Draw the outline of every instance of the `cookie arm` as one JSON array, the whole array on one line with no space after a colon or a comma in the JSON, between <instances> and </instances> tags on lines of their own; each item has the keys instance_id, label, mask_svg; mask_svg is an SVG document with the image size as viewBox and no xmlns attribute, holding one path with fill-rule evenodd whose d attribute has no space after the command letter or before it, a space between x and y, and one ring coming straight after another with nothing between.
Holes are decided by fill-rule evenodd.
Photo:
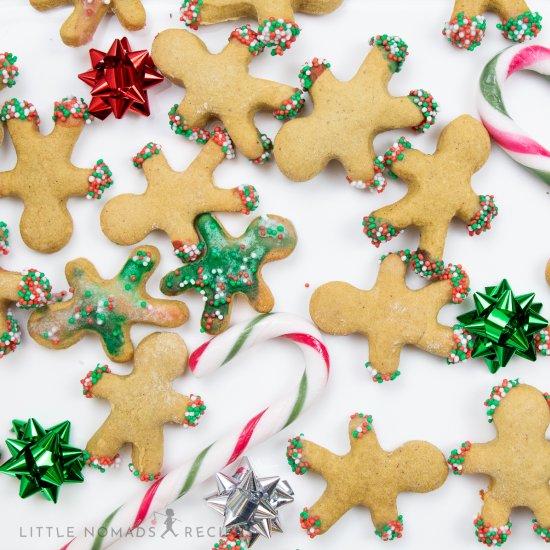
<instances>
[{"instance_id":1,"label":"cookie arm","mask_svg":"<svg viewBox=\"0 0 550 550\"><path fill-rule=\"evenodd\" d=\"M141 0L113 0L113 10L124 27L129 30L139 30L145 28L146 18L146 13Z\"/></svg>"},{"instance_id":2,"label":"cookie arm","mask_svg":"<svg viewBox=\"0 0 550 550\"><path fill-rule=\"evenodd\" d=\"M4 304L6 310L8 303L16 303L19 299L18 288L22 278L22 273L0 270L0 304Z\"/></svg>"},{"instance_id":3,"label":"cookie arm","mask_svg":"<svg viewBox=\"0 0 550 550\"><path fill-rule=\"evenodd\" d=\"M104 373L101 377L89 390L93 397L109 400L114 396L124 391L124 385L123 381L125 377L109 373Z\"/></svg>"},{"instance_id":4,"label":"cookie arm","mask_svg":"<svg viewBox=\"0 0 550 550\"><path fill-rule=\"evenodd\" d=\"M281 108L284 101L290 98L296 92L296 88L289 85L284 84L262 79L255 81L255 90L251 92L249 101L256 103L259 103L259 110L272 110Z\"/></svg>"},{"instance_id":5,"label":"cookie arm","mask_svg":"<svg viewBox=\"0 0 550 550\"><path fill-rule=\"evenodd\" d=\"M471 447L464 455L463 469L461 470L466 474L482 474L489 475L495 469L495 462L492 457L494 452L490 443L471 444ZM499 459L497 452L497 463Z\"/></svg>"},{"instance_id":6,"label":"cookie arm","mask_svg":"<svg viewBox=\"0 0 550 550\"><path fill-rule=\"evenodd\" d=\"M149 299L146 306L139 311L136 311L136 322L151 324L162 327L172 328L180 326L188 320L189 314L187 306L184 303L177 300L153 299Z\"/></svg>"},{"instance_id":7,"label":"cookie arm","mask_svg":"<svg viewBox=\"0 0 550 550\"><path fill-rule=\"evenodd\" d=\"M169 422L182 425L185 419L185 413L190 403L190 399L187 397L175 392L171 392L163 406L165 409L164 423L168 423Z\"/></svg>"}]
</instances>

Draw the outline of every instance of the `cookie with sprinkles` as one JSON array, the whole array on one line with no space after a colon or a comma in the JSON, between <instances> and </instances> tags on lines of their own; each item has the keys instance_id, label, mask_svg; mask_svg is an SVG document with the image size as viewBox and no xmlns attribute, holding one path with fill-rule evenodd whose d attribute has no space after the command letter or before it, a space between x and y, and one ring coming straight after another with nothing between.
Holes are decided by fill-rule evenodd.
<instances>
[{"instance_id":1,"label":"cookie with sprinkles","mask_svg":"<svg viewBox=\"0 0 550 550\"><path fill-rule=\"evenodd\" d=\"M187 364L187 349L181 337L174 333L155 333L146 337L136 348L133 369L129 375L119 375L112 373L107 365L99 365L82 379L83 393L87 398L101 398L110 402L111 410L108 417L86 445L86 460L88 465L102 471L119 462L119 452L126 443L132 446L132 462L128 465L133 474L144 482L159 479L163 461L164 440L163 429L165 424L173 423L189 427L197 426L199 418L205 413L206 407L200 397L192 395L187 397L175 391L171 385L174 380L184 374Z\"/></svg>"},{"instance_id":2,"label":"cookie with sprinkles","mask_svg":"<svg viewBox=\"0 0 550 550\"><path fill-rule=\"evenodd\" d=\"M216 135L206 144L198 156L184 172L176 172L170 166L159 145L148 143L133 159L134 165L143 170L148 183L146 191L142 195L128 194L115 197L106 204L101 215L101 225L104 233L114 242L121 245L130 245L139 242L154 230L160 229L166 233L172 242L176 255L185 262L195 261L200 254L203 246L194 228L194 221L197 216L206 212L240 212L247 214L256 209L259 203L259 197L255 188L249 184L230 189L222 189L215 186L213 172L224 160L228 151L232 150L231 140L223 130L215 129Z\"/></svg>"},{"instance_id":3,"label":"cookie with sprinkles","mask_svg":"<svg viewBox=\"0 0 550 550\"><path fill-rule=\"evenodd\" d=\"M272 55L282 55L292 44L300 33L300 28L295 22L295 12L299 11L304 13L318 15L329 13L335 10L342 4L343 0L280 0L276 3L271 0L245 0L238 2L231 0L183 0L180 10L180 18L188 27L197 30L200 24L207 25L244 18L257 18L259 25L258 33L260 39L268 48L272 48Z\"/></svg>"},{"instance_id":4,"label":"cookie with sprinkles","mask_svg":"<svg viewBox=\"0 0 550 550\"><path fill-rule=\"evenodd\" d=\"M75 5L72 13L62 26L60 32L61 38L66 45L75 47L83 45L91 41L102 19L110 12L116 16L124 28L130 31L144 29L146 22L146 13L141 0L29 0L31 5L39 11L45 11L65 5Z\"/></svg>"},{"instance_id":5,"label":"cookie with sprinkles","mask_svg":"<svg viewBox=\"0 0 550 550\"><path fill-rule=\"evenodd\" d=\"M21 341L21 332L19 323L11 311L10 306L14 305L19 308L26 309L33 309L45 306L52 298L50 282L43 273L35 269L29 269L22 272L9 271L0 267L0 359L9 353L16 350ZM0 255L4 256L9 253L9 230L5 222L0 222Z\"/></svg>"},{"instance_id":6,"label":"cookie with sprinkles","mask_svg":"<svg viewBox=\"0 0 550 550\"><path fill-rule=\"evenodd\" d=\"M283 120L296 116L304 104L301 90L281 83L254 77L249 72L249 64L263 49L263 43L259 42L257 34L246 25L231 33L227 46L219 53L211 53L203 42L194 34L185 30L168 29L158 34L153 43L152 52L154 63L164 76L174 83L186 88L185 98L169 112L170 127L178 134L203 144L210 134L203 129L211 120L220 120L235 144L236 149L258 165L269 161L272 144L271 140L257 129L254 120L256 113L271 110L276 118Z\"/></svg>"},{"instance_id":7,"label":"cookie with sprinkles","mask_svg":"<svg viewBox=\"0 0 550 550\"><path fill-rule=\"evenodd\" d=\"M446 269L442 264L435 265L426 260L420 251L413 253L407 250L382 258L379 273L374 287L369 290L361 290L345 282L333 282L323 285L315 291L310 302L310 315L315 324L326 333L338 335L360 334L368 339L370 356L365 366L375 382L391 381L400 375L399 366L401 350L407 344L437 356L446 357L451 364L471 357L471 338L458 324L455 328L441 325L436 318L444 304L461 302L468 293L468 276L460 266L449 265ZM437 280L418 290L411 290L406 283L406 272L409 263L420 276Z\"/></svg>"},{"instance_id":8,"label":"cookie with sprinkles","mask_svg":"<svg viewBox=\"0 0 550 550\"><path fill-rule=\"evenodd\" d=\"M510 514L513 509L521 507L530 509L534 515L532 530L546 542L550 542L550 494L548 486L550 479L550 443L545 436L550 424L549 395L516 380L505 380L500 385L493 387L491 394L485 402L487 419L495 425L497 436L487 443L473 443L466 441L451 453L448 462L453 473L457 475L470 474L482 474L490 478L488 489L481 492L483 503L482 510L474 520L475 531L478 541L488 546L502 546L511 534Z\"/></svg>"},{"instance_id":9,"label":"cookie with sprinkles","mask_svg":"<svg viewBox=\"0 0 550 550\"><path fill-rule=\"evenodd\" d=\"M537 12L532 12L524 0L455 0L451 19L445 23L442 33L452 45L458 48L474 51L480 45L486 33L487 23L484 12L494 12L501 18L501 22L496 25L504 37L514 42L522 42L535 38L542 28L542 16Z\"/></svg>"},{"instance_id":10,"label":"cookie with sprinkles","mask_svg":"<svg viewBox=\"0 0 550 550\"><path fill-rule=\"evenodd\" d=\"M67 207L67 201L72 197L85 197L89 199L100 199L104 192L113 184L112 173L103 160L99 159L91 169L76 167L71 161L71 155L84 127L94 120L84 100L71 97L55 103L53 118L56 128L48 135L43 135L39 129L40 119L35 107L29 102L15 99L5 102L0 112L0 121L5 123L14 145L18 161L12 170L0 173L0 197L17 197L25 204L19 226L24 243L34 250L47 253L58 251L68 243L73 231L73 222Z\"/></svg>"},{"instance_id":11,"label":"cookie with sprinkles","mask_svg":"<svg viewBox=\"0 0 550 550\"><path fill-rule=\"evenodd\" d=\"M393 75L401 70L408 54L408 45L398 36L380 35L370 39L372 48L356 74L351 80L344 82L335 78L330 62L316 58L301 69L300 78L304 90L310 93L313 103L313 113L285 124L276 136L274 153L276 162L283 173L293 181L308 181L322 171L330 161L336 160L344 166L349 184L360 189L382 192L386 185L383 162L376 156L373 142L377 135L389 130L411 127L419 133L426 131L435 121L438 105L430 94L424 90L412 90L408 96L394 97L388 92L388 84Z\"/></svg>"},{"instance_id":12,"label":"cookie with sprinkles","mask_svg":"<svg viewBox=\"0 0 550 550\"><path fill-rule=\"evenodd\" d=\"M130 338L130 329L133 324L146 324L164 327L176 327L185 323L188 317L188 311L186 305L177 301L153 298L147 293L146 284L160 261L160 255L157 249L151 246L141 246L134 250L118 275L111 279L103 279L92 263L83 258L71 261L66 265L65 272L69 284L73 292L72 298L62 303L56 303L31 315L28 325L29 333L40 345L52 349L65 349L75 344L87 333L95 334L100 338L106 354L115 362L125 362L133 359L134 347Z\"/></svg>"},{"instance_id":13,"label":"cookie with sprinkles","mask_svg":"<svg viewBox=\"0 0 550 550\"><path fill-rule=\"evenodd\" d=\"M409 143L402 137L385 155L385 163L393 175L402 179L409 187L405 197L366 216L363 222L364 232L376 247L391 240L408 227L416 226L420 233L419 249L435 261L442 260L447 232L452 220L456 217L465 222L470 236L479 235L491 228L491 222L499 212L492 195L479 195L473 190L471 180L473 176L486 162L490 153L490 141L488 133L479 121L468 115L463 115L450 123L441 133L435 153L430 155L411 148Z\"/></svg>"},{"instance_id":14,"label":"cookie with sprinkles","mask_svg":"<svg viewBox=\"0 0 550 550\"><path fill-rule=\"evenodd\" d=\"M217 334L224 331L229 325L232 305L236 295L243 294L255 310L262 313L271 311L274 306L274 298L262 275L262 267L267 263L283 259L292 253L296 245L297 237L293 226L289 220L275 215L264 215L253 220L241 237L231 237L211 214L203 214L197 220L196 224L198 232L205 244L204 255L196 262L177 269L165 276L161 282L161 292L171 296L193 289L202 295L204 302L204 309L201 321L201 330L210 334Z\"/></svg>"},{"instance_id":15,"label":"cookie with sprinkles","mask_svg":"<svg viewBox=\"0 0 550 550\"><path fill-rule=\"evenodd\" d=\"M303 439L303 435L289 439L287 450L287 460L294 473L301 476L310 471L318 473L325 479L327 486L322 496L311 508L304 508L300 515L300 524L310 538L326 533L347 511L357 506L367 507L370 512L375 534L384 541L390 541L402 537L404 521L397 508L398 495L403 492L426 493L436 490L446 481L448 474L444 456L439 449L426 441L410 441L393 451L389 452L381 448L374 430L372 415L357 413L351 416L349 427L350 451L344 456L337 455L314 443Z\"/></svg>"}]
</instances>

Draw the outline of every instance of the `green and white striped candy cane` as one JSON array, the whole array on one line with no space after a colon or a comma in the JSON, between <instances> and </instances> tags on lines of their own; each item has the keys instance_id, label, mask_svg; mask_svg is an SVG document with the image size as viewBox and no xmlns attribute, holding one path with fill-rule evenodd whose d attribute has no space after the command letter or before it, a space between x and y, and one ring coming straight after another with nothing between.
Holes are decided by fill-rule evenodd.
<instances>
[{"instance_id":1,"label":"green and white striped candy cane","mask_svg":"<svg viewBox=\"0 0 550 550\"><path fill-rule=\"evenodd\" d=\"M494 141L514 160L541 178L546 183L550 184L550 151L527 134L511 117L507 110L502 94L502 86L511 75L519 71L526 70L533 71L545 76L550 76L550 48L537 44L519 44L503 51L492 59L484 68L479 81L478 108L481 120Z\"/></svg>"},{"instance_id":2,"label":"green and white striped candy cane","mask_svg":"<svg viewBox=\"0 0 550 550\"><path fill-rule=\"evenodd\" d=\"M292 342L298 346L303 354L305 366L300 372L295 385L289 387L284 398L265 408L253 417L243 426L213 443L194 456L188 458L179 466L150 486L146 492L130 500L109 514L94 528L95 537L77 536L61 550L101 550L120 540L118 533L126 533L138 527L152 514L162 510L186 494L193 486L204 481L243 455L247 450L271 437L291 424L312 402L323 390L328 380L330 369L329 355L318 331L312 324L299 317L289 314L277 313L259 316L246 323L236 325L199 347L190 356L190 370L198 377L209 375L229 362L238 355L269 340L281 338Z\"/></svg>"}]
</instances>

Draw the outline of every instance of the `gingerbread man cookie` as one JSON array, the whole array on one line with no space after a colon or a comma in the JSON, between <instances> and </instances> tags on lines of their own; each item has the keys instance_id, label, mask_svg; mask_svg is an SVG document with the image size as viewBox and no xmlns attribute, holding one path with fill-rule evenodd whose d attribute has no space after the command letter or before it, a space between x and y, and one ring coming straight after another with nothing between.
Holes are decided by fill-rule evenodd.
<instances>
[{"instance_id":1,"label":"gingerbread man cookie","mask_svg":"<svg viewBox=\"0 0 550 550\"><path fill-rule=\"evenodd\" d=\"M206 25L243 18L257 18L259 24L258 39L264 43L266 47L273 48L272 55L278 54L282 55L293 43L300 32L300 28L294 21L294 15L296 11L318 15L332 12L342 4L343 0L280 0L276 2L272 0L244 0L237 2L233 0L183 0L180 11L180 20L196 31L201 23Z\"/></svg>"},{"instance_id":2,"label":"gingerbread man cookie","mask_svg":"<svg viewBox=\"0 0 550 550\"><path fill-rule=\"evenodd\" d=\"M102 211L101 220L102 229L109 239L118 244L125 245L135 244L143 239L153 230L160 229L168 234L174 247L176 255L186 262L195 260L201 252L199 240L193 225L196 217L204 212L240 212L247 214L256 209L260 200L254 186L245 185L231 189L221 189L215 186L213 172L227 156L224 150L232 145L226 133L217 128L216 135L204 147L199 155L184 172L175 172L168 163L159 145L150 143L134 157L134 166L143 169L148 182L147 190L142 195L127 194L116 197L108 202Z\"/></svg>"},{"instance_id":3,"label":"gingerbread man cookie","mask_svg":"<svg viewBox=\"0 0 550 550\"><path fill-rule=\"evenodd\" d=\"M274 298L263 279L261 271L264 264L282 259L291 254L296 245L297 237L293 226L289 220L275 215L264 215L253 220L243 235L237 238L229 236L219 222L209 214L203 214L196 221L197 229L205 244L205 254L196 262L177 269L164 277L161 282L161 291L168 295L176 295L193 288L202 295L205 303L201 322L202 330L210 334L217 334L225 330L229 325L232 306L235 294L244 294L256 311L263 313L271 311L274 306Z\"/></svg>"},{"instance_id":4,"label":"gingerbread man cookie","mask_svg":"<svg viewBox=\"0 0 550 550\"><path fill-rule=\"evenodd\" d=\"M300 90L287 85L251 76L249 72L249 63L261 50L255 33L248 27L242 27L231 34L228 45L218 54L211 53L200 39L189 31L170 29L159 33L153 42L152 53L154 62L163 75L176 84L185 87L186 95L181 104L173 107L169 114L172 128L176 133L203 143L209 138L201 128L207 125L210 120L220 119L238 150L258 164L268 161L272 147L271 140L255 127L254 117L257 112L273 110L275 116L280 119L289 118L296 115L304 103Z\"/></svg>"},{"instance_id":5,"label":"gingerbread man cookie","mask_svg":"<svg viewBox=\"0 0 550 550\"><path fill-rule=\"evenodd\" d=\"M438 313L443 306L451 302L461 302L468 293L468 277L461 267L450 265L446 269L425 259L421 252L403 251L383 257L375 286L366 292L343 282L332 282L322 286L314 292L310 304L310 315L315 324L326 333L337 335L346 335L358 333L368 338L370 359L365 365L376 382L392 381L401 374L398 370L401 350L406 345L411 345L437 356L446 357L450 364L469 358L471 354L466 334L457 327L453 328L441 325L437 320ZM427 278L441 279L418 290L409 290L405 281L407 266L411 261L416 272Z\"/></svg>"},{"instance_id":6,"label":"gingerbread man cookie","mask_svg":"<svg viewBox=\"0 0 550 550\"><path fill-rule=\"evenodd\" d=\"M93 120L84 101L73 97L55 103L53 118L55 122L55 129L47 136L40 134L38 113L32 104L14 99L5 103L0 112L0 121L5 122L17 154L17 165L10 171L0 173L0 197L13 196L20 198L25 205L20 223L20 229L23 240L32 249L41 252L54 252L62 248L69 242L73 229L73 222L67 207L67 200L72 197L100 198L105 190L113 184L112 173L102 159L98 160L93 169L78 168L71 163L71 154L85 125Z\"/></svg>"},{"instance_id":7,"label":"gingerbread man cookie","mask_svg":"<svg viewBox=\"0 0 550 550\"><path fill-rule=\"evenodd\" d=\"M326 449L299 436L289 440L287 451L288 464L297 475L302 475L311 470L320 474L326 481L327 487L324 493L313 507L304 509L300 516L301 526L311 538L327 532L347 511L356 506L369 508L376 535L386 542L402 537L403 519L397 508L397 497L404 492L426 493L437 489L447 480L448 472L443 454L432 444L422 441L411 441L391 452L381 448L372 425L372 415L353 414L349 423L350 451L344 456L335 455Z\"/></svg>"},{"instance_id":8,"label":"gingerbread man cookie","mask_svg":"<svg viewBox=\"0 0 550 550\"><path fill-rule=\"evenodd\" d=\"M550 423L549 397L530 385L520 384L518 380L504 380L500 386L495 386L485 403L489 422L494 422L497 432L496 438L486 443L471 443L467 441L461 444L460 448L453 450L448 461L454 474L484 474L490 478L488 490L481 492L483 503L482 511L474 521L477 539L488 546L501 546L511 534L510 512L517 507L527 507L534 513L533 530L546 542L550 542L550 444L545 436Z\"/></svg>"},{"instance_id":9,"label":"gingerbread man cookie","mask_svg":"<svg viewBox=\"0 0 550 550\"><path fill-rule=\"evenodd\" d=\"M13 315L10 309L11 303L22 309L32 309L45 306L52 298L50 282L43 273L34 269L30 269L20 272L8 271L0 268L0 359L9 353L16 350L21 341L21 333L18 322ZM0 222L0 255L7 255L9 251L9 231L7 226L4 222Z\"/></svg>"},{"instance_id":10,"label":"gingerbread man cookie","mask_svg":"<svg viewBox=\"0 0 550 550\"><path fill-rule=\"evenodd\" d=\"M146 23L146 14L141 0L30 0L31 5L37 10L44 11L70 4L74 4L74 10L69 18L65 22L60 31L61 38L66 45L75 47L83 45L91 41L102 19L110 12L116 15L123 27L129 30L139 30L144 28Z\"/></svg>"},{"instance_id":11,"label":"gingerbread man cookie","mask_svg":"<svg viewBox=\"0 0 550 550\"><path fill-rule=\"evenodd\" d=\"M487 23L483 13L487 11L496 13L501 19L501 23L497 24L497 28L501 31L504 37L515 42L522 42L536 37L542 28L542 16L537 12L531 12L525 0L455 0L453 12L450 21L446 22L442 33L454 46L472 51L480 45L485 35Z\"/></svg>"},{"instance_id":12,"label":"gingerbread man cookie","mask_svg":"<svg viewBox=\"0 0 550 550\"><path fill-rule=\"evenodd\" d=\"M438 107L431 95L423 90L413 90L407 97L393 97L386 88L393 74L400 71L408 53L408 46L399 37L383 35L371 38L370 43L373 47L354 78L347 82L338 81L330 69L331 65L316 58L302 69L300 76L304 90L310 92L314 106L312 114L285 124L276 137L275 144L275 156L278 166L287 177L295 181L307 181L321 172L331 160L337 160L345 167L349 184L362 189L383 191L386 183L382 174L384 168L376 157L373 142L376 136L383 132L410 126L422 133L434 123Z\"/></svg>"},{"instance_id":13,"label":"gingerbread man cookie","mask_svg":"<svg viewBox=\"0 0 550 550\"><path fill-rule=\"evenodd\" d=\"M84 395L88 398L96 397L108 400L111 406L111 414L86 445L86 460L89 465L104 471L106 466L117 465L120 449L127 443L132 446L132 461L130 468L134 475L144 481L158 480L163 462L164 439L163 434L164 424L174 423L190 427L197 426L200 416L204 414L206 408L200 396L185 396L172 389L172 381L184 373L187 365L187 349L181 337L174 333L155 333L145 338L136 348L133 371L127 375L114 375L106 365L99 365L85 376L82 382Z\"/></svg>"},{"instance_id":14,"label":"gingerbread man cookie","mask_svg":"<svg viewBox=\"0 0 550 550\"><path fill-rule=\"evenodd\" d=\"M70 300L52 305L31 315L28 325L30 334L40 345L52 349L65 349L75 344L87 333L94 333L100 337L106 354L114 361L123 362L132 360L134 348L130 338L130 328L134 323L149 324L164 327L176 327L182 325L188 318L188 309L182 302L151 298L144 287L161 259L157 248L150 246L143 246L135 249L118 275L110 280L103 279L91 262L83 258L71 261L66 265L65 274L74 294Z\"/></svg>"},{"instance_id":15,"label":"gingerbread man cookie","mask_svg":"<svg viewBox=\"0 0 550 550\"><path fill-rule=\"evenodd\" d=\"M444 247L449 225L456 216L466 223L470 236L478 235L491 228L491 221L499 213L492 195L477 195L472 188L471 179L487 160L490 152L490 141L488 133L480 122L468 115L463 115L449 124L441 133L435 154L429 155L410 148L403 137L385 156L392 173L404 180L408 185L408 194L397 202L375 211L365 218L363 224L365 233L377 247L383 242L388 242L407 227L416 226L420 231L419 247L430 257L438 260L443 258Z\"/></svg>"}]
</instances>

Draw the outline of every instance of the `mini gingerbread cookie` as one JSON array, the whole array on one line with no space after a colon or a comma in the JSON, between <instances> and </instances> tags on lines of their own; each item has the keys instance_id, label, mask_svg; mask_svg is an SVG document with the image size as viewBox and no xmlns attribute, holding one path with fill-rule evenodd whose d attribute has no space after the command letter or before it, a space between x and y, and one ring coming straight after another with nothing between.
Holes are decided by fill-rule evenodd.
<instances>
[{"instance_id":1,"label":"mini gingerbread cookie","mask_svg":"<svg viewBox=\"0 0 550 550\"><path fill-rule=\"evenodd\" d=\"M101 220L102 229L109 239L118 244L125 245L135 244L143 239L153 230L160 229L167 233L171 240L177 256L186 262L195 260L201 252L199 239L193 226L196 216L206 212L241 212L247 214L256 209L260 200L254 186L245 185L231 189L221 189L215 186L213 172L221 163L232 146L229 138L224 131L217 129L212 139L206 144L197 158L184 172L175 172L168 163L159 145L149 143L134 158L134 166L143 169L149 185L142 195L127 194L116 197L108 202L102 211Z\"/></svg>"},{"instance_id":2,"label":"mini gingerbread cookie","mask_svg":"<svg viewBox=\"0 0 550 550\"><path fill-rule=\"evenodd\" d=\"M53 118L55 122L55 129L47 136L40 134L38 113L33 105L27 102L14 99L5 103L0 112L0 121L5 122L17 154L17 164L13 170L0 173L0 196L16 196L24 202L24 208L20 224L20 229L23 240L33 250L50 253L61 249L69 242L73 229L73 223L67 207L67 200L72 197L100 198L105 190L113 184L112 173L103 160L98 160L93 169L78 168L71 163L71 154L85 125L93 120L84 101L73 97L55 103Z\"/></svg>"},{"instance_id":3,"label":"mini gingerbread cookie","mask_svg":"<svg viewBox=\"0 0 550 550\"><path fill-rule=\"evenodd\" d=\"M275 215L264 215L253 220L243 235L237 238L229 236L219 222L209 214L203 214L197 220L196 225L205 247L204 255L196 262L177 269L164 277L161 282L161 291L165 294L173 296L193 288L202 295L205 303L201 322L202 330L210 334L217 334L225 330L229 324L234 295L243 294L255 310L263 313L271 311L274 306L274 297L263 279L261 271L264 264L282 259L291 254L296 245L297 237L293 226L289 220Z\"/></svg>"},{"instance_id":4,"label":"mini gingerbread cookie","mask_svg":"<svg viewBox=\"0 0 550 550\"><path fill-rule=\"evenodd\" d=\"M65 271L67 279L74 294L70 300L54 304L43 310L34 312L29 319L28 328L31 335L40 345L52 349L65 349L75 344L87 333L94 333L100 337L106 354L115 362L124 362L132 359L134 348L130 338L130 328L134 323L149 324L164 327L176 327L182 325L188 318L188 309L182 302L151 298L144 287L161 259L157 248L150 246L143 246L135 249L118 275L110 280L103 279L91 262L83 258L71 261L66 266Z\"/></svg>"},{"instance_id":5,"label":"mini gingerbread cookie","mask_svg":"<svg viewBox=\"0 0 550 550\"><path fill-rule=\"evenodd\" d=\"M132 446L132 462L129 466L134 475L144 481L158 480L163 462L164 439L163 434L164 424L175 423L190 427L197 426L200 416L204 414L206 408L200 396L185 396L172 389L172 381L184 373L187 365L187 349L181 337L174 333L155 333L145 338L136 348L133 371L127 375L117 375L112 373L107 365L99 365L85 376L82 382L84 395L88 398L96 397L108 400L111 406L110 415L86 445L86 461L91 466L104 471L106 466L116 465L119 460L119 451L127 443Z\"/></svg>"},{"instance_id":6,"label":"mini gingerbread cookie","mask_svg":"<svg viewBox=\"0 0 550 550\"><path fill-rule=\"evenodd\" d=\"M542 28L542 16L537 12L531 12L525 0L455 0L453 12L450 21L446 22L442 33L454 46L472 51L480 45L485 35L487 23L483 13L488 11L496 13L501 19L501 23L497 24L497 28L501 31L504 37L515 42L522 42L536 37Z\"/></svg>"},{"instance_id":7,"label":"mini gingerbread cookie","mask_svg":"<svg viewBox=\"0 0 550 550\"><path fill-rule=\"evenodd\" d=\"M517 507L527 507L534 513L533 530L546 542L550 542L550 495L548 486L550 479L550 445L545 435L550 424L549 395L516 380L504 380L501 386L495 386L485 403L489 422L494 422L497 433L496 438L489 442L472 444L468 441L461 444L460 448L453 450L448 461L454 474L483 474L490 477L489 489L481 492L483 506L474 523L478 540L488 546L501 546L511 534L510 512Z\"/></svg>"},{"instance_id":8,"label":"mini gingerbread cookie","mask_svg":"<svg viewBox=\"0 0 550 550\"><path fill-rule=\"evenodd\" d=\"M254 77L249 74L249 65L254 57L263 51L255 33L246 25L232 32L227 46L218 54L211 53L200 39L189 31L170 29L159 33L153 42L152 53L154 62L166 78L186 89L185 98L179 106L175 105L169 114L172 128L176 133L202 143L208 140L209 134L201 129L214 119L221 120L237 149L250 159L259 164L268 161L272 147L271 140L255 127L254 117L257 112L273 110L274 115L281 120L295 116L304 104L301 90L279 83Z\"/></svg>"},{"instance_id":9,"label":"mini gingerbread cookie","mask_svg":"<svg viewBox=\"0 0 550 550\"><path fill-rule=\"evenodd\" d=\"M326 449L299 436L289 440L287 451L288 464L297 475L302 475L311 470L320 474L326 481L327 487L324 493L313 507L304 509L300 516L301 526L311 538L327 532L347 511L356 506L369 508L376 535L384 541L390 541L402 537L403 519L397 508L397 497L404 492L426 493L437 489L447 480L448 472L443 454L432 444L422 441L411 441L391 452L381 448L372 425L372 415L353 414L349 424L349 434L351 449L345 456L335 455Z\"/></svg>"},{"instance_id":10,"label":"mini gingerbread cookie","mask_svg":"<svg viewBox=\"0 0 550 550\"><path fill-rule=\"evenodd\" d=\"M388 242L407 227L416 226L420 231L419 247L430 257L438 260L443 258L444 246L449 226L453 218L457 217L466 223L470 236L477 235L491 228L491 221L499 213L491 195L477 195L472 188L471 179L487 160L490 152L490 140L487 132L480 122L468 115L463 115L449 124L441 133L435 154L431 155L412 149L403 137L385 155L385 161L391 172L408 183L408 194L397 202L375 211L365 218L363 224L365 233L377 247L383 242Z\"/></svg>"},{"instance_id":11,"label":"mini gingerbread cookie","mask_svg":"<svg viewBox=\"0 0 550 550\"><path fill-rule=\"evenodd\" d=\"M453 328L441 325L437 320L439 311L445 304L462 302L468 292L468 276L460 266L449 265L446 269L441 262L436 264L426 259L421 252L402 251L382 258L380 269L375 286L366 292L343 282L332 282L324 285L315 291L310 302L310 315L315 324L326 333L337 335L361 334L369 340L369 361L365 364L375 382L394 380L400 373L398 369L401 350L405 345L411 345L437 356L446 357L450 364L469 358L471 354L468 336L458 325ZM440 279L419 290L412 290L407 287L405 279L407 266L411 262L416 272L427 279Z\"/></svg>"},{"instance_id":12,"label":"mini gingerbread cookie","mask_svg":"<svg viewBox=\"0 0 550 550\"><path fill-rule=\"evenodd\" d=\"M277 2L270 0L245 0L238 2L231 0L183 0L180 12L180 20L196 31L201 23L206 25L243 18L253 17L257 18L259 25L258 38L267 48L273 48L272 55L282 55L292 44L300 33L300 27L295 23L294 16L296 11L310 14L319 15L332 12L342 4L343 0L281 0Z\"/></svg>"},{"instance_id":13,"label":"mini gingerbread cookie","mask_svg":"<svg viewBox=\"0 0 550 550\"><path fill-rule=\"evenodd\" d=\"M60 34L63 41L66 45L75 47L83 45L91 41L102 19L110 12L116 15L123 27L130 31L144 29L146 22L146 13L141 0L30 0L30 4L37 10L44 11L66 5L74 4L74 11L61 27Z\"/></svg>"},{"instance_id":14,"label":"mini gingerbread cookie","mask_svg":"<svg viewBox=\"0 0 550 550\"><path fill-rule=\"evenodd\" d=\"M34 269L30 269L20 272L8 271L0 268L0 359L10 352L15 351L21 341L21 333L18 321L14 317L10 309L11 303L22 309L32 309L44 306L52 299L50 282L43 273ZM7 226L4 222L0 222L0 255L7 255L9 251L9 231Z\"/></svg>"},{"instance_id":15,"label":"mini gingerbread cookie","mask_svg":"<svg viewBox=\"0 0 550 550\"><path fill-rule=\"evenodd\" d=\"M344 167L348 175L348 182L356 188L383 191L386 183L382 174L384 167L376 157L373 142L377 135L388 130L397 129L411 126L419 132L423 132L434 124L438 106L431 95L423 90L413 90L407 97L395 97L389 94L387 86L393 74L400 71L408 54L408 46L399 37L384 35L371 38L370 43L373 47L354 78L346 82L338 81L330 69L331 65L316 58L302 69L300 76L304 90L310 92L314 106L312 114L285 124L276 137L275 144L275 155L278 166L287 177L295 181L306 181L320 173L331 160L338 160Z\"/></svg>"}]
</instances>

